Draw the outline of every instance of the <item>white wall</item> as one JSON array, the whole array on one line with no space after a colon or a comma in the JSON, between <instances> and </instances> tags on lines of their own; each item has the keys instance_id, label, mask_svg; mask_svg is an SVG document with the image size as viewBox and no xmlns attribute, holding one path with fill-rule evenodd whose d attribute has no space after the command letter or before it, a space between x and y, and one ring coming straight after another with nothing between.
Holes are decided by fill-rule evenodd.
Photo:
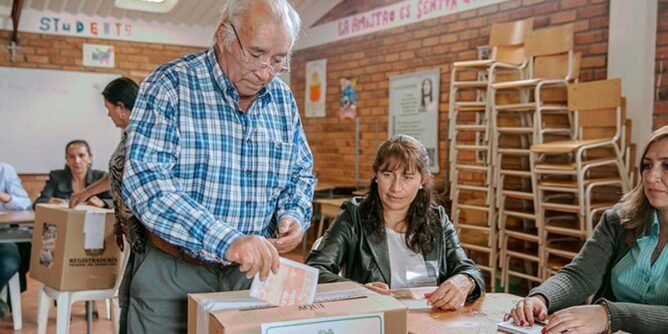
<instances>
[{"instance_id":1,"label":"white wall","mask_svg":"<svg viewBox=\"0 0 668 334\"><path fill-rule=\"evenodd\" d=\"M627 117L631 118L633 123L632 134L632 141L638 145L639 156L652 130L655 55L658 5L656 0L611 0L610 5L609 39L608 54L608 78L622 78L622 93L627 99Z\"/></svg>"}]
</instances>

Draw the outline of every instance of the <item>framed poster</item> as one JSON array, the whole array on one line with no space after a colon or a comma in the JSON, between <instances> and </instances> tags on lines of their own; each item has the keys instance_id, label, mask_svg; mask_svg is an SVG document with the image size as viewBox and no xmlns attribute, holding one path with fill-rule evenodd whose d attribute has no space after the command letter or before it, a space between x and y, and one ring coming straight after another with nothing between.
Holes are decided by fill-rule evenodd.
<instances>
[{"instance_id":1,"label":"framed poster","mask_svg":"<svg viewBox=\"0 0 668 334\"><path fill-rule=\"evenodd\" d=\"M82 48L83 52L83 56L82 65L92 67L97 67L114 68L115 64L115 54L114 47L109 45L105 45L93 44L84 43Z\"/></svg>"},{"instance_id":2,"label":"framed poster","mask_svg":"<svg viewBox=\"0 0 668 334\"><path fill-rule=\"evenodd\" d=\"M422 72L390 77L389 94L389 122L388 133L390 137L399 134L404 134L412 136L424 144L429 155L431 173L439 173L438 152L438 124L440 88L440 70L432 70Z\"/></svg>"},{"instance_id":3,"label":"framed poster","mask_svg":"<svg viewBox=\"0 0 668 334\"><path fill-rule=\"evenodd\" d=\"M326 101L326 87L327 83L326 72L326 68L327 62L325 58L320 60L307 62L306 67L306 72L305 113L306 117L325 117L326 111L325 105Z\"/></svg>"}]
</instances>

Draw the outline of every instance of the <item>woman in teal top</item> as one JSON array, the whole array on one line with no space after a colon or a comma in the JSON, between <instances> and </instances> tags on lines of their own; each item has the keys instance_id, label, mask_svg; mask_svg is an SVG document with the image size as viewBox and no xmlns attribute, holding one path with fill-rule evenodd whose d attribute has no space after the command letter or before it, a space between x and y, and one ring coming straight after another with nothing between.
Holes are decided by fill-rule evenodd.
<instances>
[{"instance_id":1,"label":"woman in teal top","mask_svg":"<svg viewBox=\"0 0 668 334\"><path fill-rule=\"evenodd\" d=\"M668 241L668 125L655 131L651 136L642 157L640 168L642 180L619 204L605 213L596 227L594 233L571 263L565 266L556 274L534 289L509 312L506 318L513 318L518 325L533 325L535 319L548 321L543 333L594 333L622 331L633 333L668 333L668 252L666 245ZM592 295L595 304L584 305Z\"/></svg>"}]
</instances>

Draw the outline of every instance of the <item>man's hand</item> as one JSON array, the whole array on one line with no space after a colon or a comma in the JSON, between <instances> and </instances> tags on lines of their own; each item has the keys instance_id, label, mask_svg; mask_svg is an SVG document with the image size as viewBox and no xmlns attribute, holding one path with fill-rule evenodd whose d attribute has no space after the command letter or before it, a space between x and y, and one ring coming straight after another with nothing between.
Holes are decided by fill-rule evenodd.
<instances>
[{"instance_id":1,"label":"man's hand","mask_svg":"<svg viewBox=\"0 0 668 334\"><path fill-rule=\"evenodd\" d=\"M233 241L224 256L226 260L240 264L240 271L246 273L246 277L250 279L257 274L260 273L260 280L263 281L268 277L270 271L276 274L279 268L279 259L278 252L274 246L265 238L258 236L242 236Z\"/></svg>"},{"instance_id":2,"label":"man's hand","mask_svg":"<svg viewBox=\"0 0 668 334\"><path fill-rule=\"evenodd\" d=\"M11 201L12 197L11 195L5 192L0 192L0 201L4 203L7 203Z\"/></svg>"},{"instance_id":3,"label":"man's hand","mask_svg":"<svg viewBox=\"0 0 668 334\"><path fill-rule=\"evenodd\" d=\"M278 225L278 238L269 239L271 243L281 254L289 252L299 245L302 240L304 233L302 226L296 220L291 217L282 217Z\"/></svg>"}]
</instances>

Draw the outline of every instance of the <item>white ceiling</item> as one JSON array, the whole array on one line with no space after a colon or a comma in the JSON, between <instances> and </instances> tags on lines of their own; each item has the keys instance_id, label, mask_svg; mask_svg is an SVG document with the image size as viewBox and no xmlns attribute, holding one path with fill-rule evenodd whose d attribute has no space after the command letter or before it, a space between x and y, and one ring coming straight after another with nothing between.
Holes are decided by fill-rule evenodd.
<instances>
[{"instance_id":1,"label":"white ceiling","mask_svg":"<svg viewBox=\"0 0 668 334\"><path fill-rule=\"evenodd\" d=\"M164 24L172 24L176 25L183 24L188 26L213 27L217 25L219 18L219 7L225 0L180 0L169 13L151 13L121 9L114 7L114 0L24 0L23 8L39 11L46 11L58 13L66 13L74 15L82 15L106 17L111 17L120 19L139 20ZM304 28L309 27L343 0L290 0L301 16ZM10 16L13 0L0 0L0 15Z\"/></svg>"}]
</instances>

